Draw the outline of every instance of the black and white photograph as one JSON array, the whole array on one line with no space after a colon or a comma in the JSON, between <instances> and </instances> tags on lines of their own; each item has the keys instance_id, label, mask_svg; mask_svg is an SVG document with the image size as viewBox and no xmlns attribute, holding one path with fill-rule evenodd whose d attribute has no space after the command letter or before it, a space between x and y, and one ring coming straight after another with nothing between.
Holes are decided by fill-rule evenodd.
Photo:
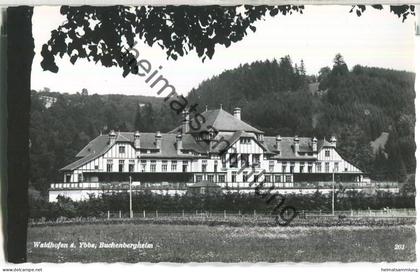
<instances>
[{"instance_id":1,"label":"black and white photograph","mask_svg":"<svg viewBox=\"0 0 420 272\"><path fill-rule=\"evenodd\" d=\"M119 263L287 263L291 264L354 263L383 263L376 271L390 271L387 264L404 262L406 271L416 271L416 208L415 76L416 20L415 5L209 5L19 6L1 8L1 52L2 114L4 119L2 144L7 161L1 171L6 260L11 263L32 263L34 269L41 263L83 263Z\"/></svg>"}]
</instances>

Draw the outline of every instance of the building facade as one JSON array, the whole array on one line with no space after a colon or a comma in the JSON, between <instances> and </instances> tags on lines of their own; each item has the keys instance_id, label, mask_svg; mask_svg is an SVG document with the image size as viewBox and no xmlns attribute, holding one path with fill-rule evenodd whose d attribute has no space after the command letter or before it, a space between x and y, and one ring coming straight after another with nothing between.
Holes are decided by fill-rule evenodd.
<instances>
[{"instance_id":1,"label":"building facade","mask_svg":"<svg viewBox=\"0 0 420 272\"><path fill-rule=\"evenodd\" d=\"M311 137L297 137L265 136L263 132L241 120L241 110L237 107L232 115L222 109L207 110L201 114L203 121L200 127L196 127L185 112L183 124L168 133L118 132L111 131L108 135L100 135L87 144L76 156L76 161L62 168L63 180L50 186L50 201L55 201L59 194L78 200L84 199L90 194L99 195L103 193L127 191L130 186L135 191L149 190L154 193L182 194L192 187L197 188L194 184L213 184L220 187L223 192L232 191L244 193L252 193L257 185L274 188L274 190L284 193L309 193L318 190L328 193L331 181L351 184L357 187L370 182L368 178L364 178L362 171L342 158L336 149L337 141L334 136L328 140Z\"/></svg>"}]
</instances>

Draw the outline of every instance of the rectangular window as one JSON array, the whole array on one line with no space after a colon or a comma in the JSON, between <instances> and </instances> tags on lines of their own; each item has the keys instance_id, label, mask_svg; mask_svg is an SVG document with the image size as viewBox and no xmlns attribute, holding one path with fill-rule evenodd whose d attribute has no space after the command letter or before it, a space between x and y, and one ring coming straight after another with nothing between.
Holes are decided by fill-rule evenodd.
<instances>
[{"instance_id":1,"label":"rectangular window","mask_svg":"<svg viewBox=\"0 0 420 272\"><path fill-rule=\"evenodd\" d=\"M83 174L78 174L78 182L83 182Z\"/></svg>"},{"instance_id":2,"label":"rectangular window","mask_svg":"<svg viewBox=\"0 0 420 272\"><path fill-rule=\"evenodd\" d=\"M300 173L303 173L304 167L304 162L300 162L299 169Z\"/></svg>"},{"instance_id":3,"label":"rectangular window","mask_svg":"<svg viewBox=\"0 0 420 272\"><path fill-rule=\"evenodd\" d=\"M225 181L225 175L218 175L218 180L220 183L224 183Z\"/></svg>"},{"instance_id":4,"label":"rectangular window","mask_svg":"<svg viewBox=\"0 0 420 272\"><path fill-rule=\"evenodd\" d=\"M223 154L222 161L222 169L226 169L227 167L226 163L226 159L224 155Z\"/></svg>"},{"instance_id":5,"label":"rectangular window","mask_svg":"<svg viewBox=\"0 0 420 272\"><path fill-rule=\"evenodd\" d=\"M316 164L316 171L318 172L322 172L321 164L322 163L318 162Z\"/></svg>"},{"instance_id":6,"label":"rectangular window","mask_svg":"<svg viewBox=\"0 0 420 272\"><path fill-rule=\"evenodd\" d=\"M216 159L214 162L214 166L213 164L214 168L214 172L217 172L218 161Z\"/></svg>"},{"instance_id":7,"label":"rectangular window","mask_svg":"<svg viewBox=\"0 0 420 272\"><path fill-rule=\"evenodd\" d=\"M241 138L240 141L241 144L251 144L251 139L249 138Z\"/></svg>"},{"instance_id":8,"label":"rectangular window","mask_svg":"<svg viewBox=\"0 0 420 272\"><path fill-rule=\"evenodd\" d=\"M243 182L247 182L248 180L248 175L247 171L244 171L243 174Z\"/></svg>"},{"instance_id":9,"label":"rectangular window","mask_svg":"<svg viewBox=\"0 0 420 272\"><path fill-rule=\"evenodd\" d=\"M286 173L287 169L287 167L286 163L283 163L282 166L282 172L285 173Z\"/></svg>"},{"instance_id":10,"label":"rectangular window","mask_svg":"<svg viewBox=\"0 0 420 272\"><path fill-rule=\"evenodd\" d=\"M242 154L240 155L241 157L241 167L248 167L249 165L249 155L247 154Z\"/></svg>"},{"instance_id":11,"label":"rectangular window","mask_svg":"<svg viewBox=\"0 0 420 272\"><path fill-rule=\"evenodd\" d=\"M196 175L196 182L201 182L202 180L202 175Z\"/></svg>"},{"instance_id":12,"label":"rectangular window","mask_svg":"<svg viewBox=\"0 0 420 272\"><path fill-rule=\"evenodd\" d=\"M260 167L260 155L258 154L253 154L252 157L252 163L254 167Z\"/></svg>"},{"instance_id":13,"label":"rectangular window","mask_svg":"<svg viewBox=\"0 0 420 272\"><path fill-rule=\"evenodd\" d=\"M134 172L134 162L135 164L134 160L129 160L129 172Z\"/></svg>"},{"instance_id":14,"label":"rectangular window","mask_svg":"<svg viewBox=\"0 0 420 272\"><path fill-rule=\"evenodd\" d=\"M235 168L238 167L238 157L236 153L232 153L234 154L230 154L229 158L229 162L230 166L231 167Z\"/></svg>"},{"instance_id":15,"label":"rectangular window","mask_svg":"<svg viewBox=\"0 0 420 272\"><path fill-rule=\"evenodd\" d=\"M334 172L338 172L339 168L339 164L340 163L336 162L334 164Z\"/></svg>"},{"instance_id":16,"label":"rectangular window","mask_svg":"<svg viewBox=\"0 0 420 272\"><path fill-rule=\"evenodd\" d=\"M236 172L232 172L231 177L232 182L236 182Z\"/></svg>"},{"instance_id":17,"label":"rectangular window","mask_svg":"<svg viewBox=\"0 0 420 272\"><path fill-rule=\"evenodd\" d=\"M265 175L264 178L265 182L270 183L271 181L271 175Z\"/></svg>"},{"instance_id":18,"label":"rectangular window","mask_svg":"<svg viewBox=\"0 0 420 272\"><path fill-rule=\"evenodd\" d=\"M308 173L312 173L313 165L313 163L309 163L308 166Z\"/></svg>"},{"instance_id":19,"label":"rectangular window","mask_svg":"<svg viewBox=\"0 0 420 272\"><path fill-rule=\"evenodd\" d=\"M292 176L290 175L286 175L286 182L288 183L292 182Z\"/></svg>"},{"instance_id":20,"label":"rectangular window","mask_svg":"<svg viewBox=\"0 0 420 272\"><path fill-rule=\"evenodd\" d=\"M95 170L98 170L99 168L98 164L97 166L96 164L94 167Z\"/></svg>"},{"instance_id":21,"label":"rectangular window","mask_svg":"<svg viewBox=\"0 0 420 272\"><path fill-rule=\"evenodd\" d=\"M206 172L207 170L207 160L202 160L202 172Z\"/></svg>"},{"instance_id":22,"label":"rectangular window","mask_svg":"<svg viewBox=\"0 0 420 272\"><path fill-rule=\"evenodd\" d=\"M288 172L293 173L294 173L294 171L295 163L293 162L291 163L290 164L290 171Z\"/></svg>"},{"instance_id":23,"label":"rectangular window","mask_svg":"<svg viewBox=\"0 0 420 272\"><path fill-rule=\"evenodd\" d=\"M325 150L325 157L330 157L330 150Z\"/></svg>"},{"instance_id":24,"label":"rectangular window","mask_svg":"<svg viewBox=\"0 0 420 272\"><path fill-rule=\"evenodd\" d=\"M280 183L281 181L281 176L279 175L275 175L274 178L276 180L273 180L277 183Z\"/></svg>"},{"instance_id":25,"label":"rectangular window","mask_svg":"<svg viewBox=\"0 0 420 272\"><path fill-rule=\"evenodd\" d=\"M125 152L125 146L119 146L119 152L120 154L124 154Z\"/></svg>"},{"instance_id":26,"label":"rectangular window","mask_svg":"<svg viewBox=\"0 0 420 272\"><path fill-rule=\"evenodd\" d=\"M257 183L259 179L260 175L254 175L253 179L253 183Z\"/></svg>"},{"instance_id":27,"label":"rectangular window","mask_svg":"<svg viewBox=\"0 0 420 272\"><path fill-rule=\"evenodd\" d=\"M275 161L271 160L269 162L269 172L273 172L274 170L274 162Z\"/></svg>"},{"instance_id":28,"label":"rectangular window","mask_svg":"<svg viewBox=\"0 0 420 272\"><path fill-rule=\"evenodd\" d=\"M156 172L156 160L151 160L150 171L151 172Z\"/></svg>"},{"instance_id":29,"label":"rectangular window","mask_svg":"<svg viewBox=\"0 0 420 272\"><path fill-rule=\"evenodd\" d=\"M124 170L124 160L119 160L119 172L123 172Z\"/></svg>"},{"instance_id":30,"label":"rectangular window","mask_svg":"<svg viewBox=\"0 0 420 272\"><path fill-rule=\"evenodd\" d=\"M187 172L188 168L188 161L184 160L183 163L182 170L183 172Z\"/></svg>"},{"instance_id":31,"label":"rectangular window","mask_svg":"<svg viewBox=\"0 0 420 272\"><path fill-rule=\"evenodd\" d=\"M162 160L162 172L167 172L167 162L168 164L167 160Z\"/></svg>"},{"instance_id":32,"label":"rectangular window","mask_svg":"<svg viewBox=\"0 0 420 272\"><path fill-rule=\"evenodd\" d=\"M113 161L111 160L107 160L107 172L112 172L113 165Z\"/></svg>"},{"instance_id":33,"label":"rectangular window","mask_svg":"<svg viewBox=\"0 0 420 272\"><path fill-rule=\"evenodd\" d=\"M207 174L207 178L209 182L214 182L214 175L213 174L209 174L208 176Z\"/></svg>"},{"instance_id":34,"label":"rectangular window","mask_svg":"<svg viewBox=\"0 0 420 272\"><path fill-rule=\"evenodd\" d=\"M146 170L147 161L145 160L141 160L141 172L145 172Z\"/></svg>"},{"instance_id":35,"label":"rectangular window","mask_svg":"<svg viewBox=\"0 0 420 272\"><path fill-rule=\"evenodd\" d=\"M171 170L172 172L176 172L177 170L177 161L173 160L172 162L171 160Z\"/></svg>"},{"instance_id":36,"label":"rectangular window","mask_svg":"<svg viewBox=\"0 0 420 272\"><path fill-rule=\"evenodd\" d=\"M329 162L326 162L325 165L325 172L329 172Z\"/></svg>"}]
</instances>

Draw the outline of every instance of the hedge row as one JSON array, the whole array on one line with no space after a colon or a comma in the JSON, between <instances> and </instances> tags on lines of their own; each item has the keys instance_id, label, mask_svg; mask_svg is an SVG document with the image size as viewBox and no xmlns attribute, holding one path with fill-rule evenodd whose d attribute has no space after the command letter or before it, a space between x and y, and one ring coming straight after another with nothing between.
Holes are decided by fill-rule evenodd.
<instances>
[{"instance_id":1,"label":"hedge row","mask_svg":"<svg viewBox=\"0 0 420 272\"><path fill-rule=\"evenodd\" d=\"M149 193L138 193L133 195L133 208L134 212L149 211L173 212L190 211L237 211L239 210L245 213L250 213L254 211L261 213L269 213L280 202L280 197L267 204L266 198L261 195L232 193L219 195L185 195L183 196L157 195ZM79 217L103 217L107 211L116 212L121 211L125 213L129 211L129 195L126 193L114 193L116 194L104 195L100 198L92 196L88 200L76 202L64 197L58 197L58 201L52 203L39 199L30 201L30 218L36 219L43 218L50 220L54 220L60 217L72 218ZM396 194L384 192L378 192L373 195L368 195L362 192L349 191L344 194L337 194L335 198L335 204L336 210L358 210L392 208L415 208L415 196L408 196L404 194ZM329 211L331 207L331 195L326 195L316 192L317 193L306 195L294 194L284 195L284 205L292 206L298 211L302 210L309 211L317 210Z\"/></svg>"}]
</instances>

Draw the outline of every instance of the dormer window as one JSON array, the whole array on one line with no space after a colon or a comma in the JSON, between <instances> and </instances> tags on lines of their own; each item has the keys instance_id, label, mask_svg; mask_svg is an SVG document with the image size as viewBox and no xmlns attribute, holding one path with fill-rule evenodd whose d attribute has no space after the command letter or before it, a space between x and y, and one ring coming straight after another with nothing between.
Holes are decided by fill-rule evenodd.
<instances>
[{"instance_id":1,"label":"dormer window","mask_svg":"<svg viewBox=\"0 0 420 272\"><path fill-rule=\"evenodd\" d=\"M125 146L119 146L119 153L121 154L125 154Z\"/></svg>"},{"instance_id":2,"label":"dormer window","mask_svg":"<svg viewBox=\"0 0 420 272\"><path fill-rule=\"evenodd\" d=\"M325 157L330 157L330 150L325 150Z\"/></svg>"}]
</instances>

